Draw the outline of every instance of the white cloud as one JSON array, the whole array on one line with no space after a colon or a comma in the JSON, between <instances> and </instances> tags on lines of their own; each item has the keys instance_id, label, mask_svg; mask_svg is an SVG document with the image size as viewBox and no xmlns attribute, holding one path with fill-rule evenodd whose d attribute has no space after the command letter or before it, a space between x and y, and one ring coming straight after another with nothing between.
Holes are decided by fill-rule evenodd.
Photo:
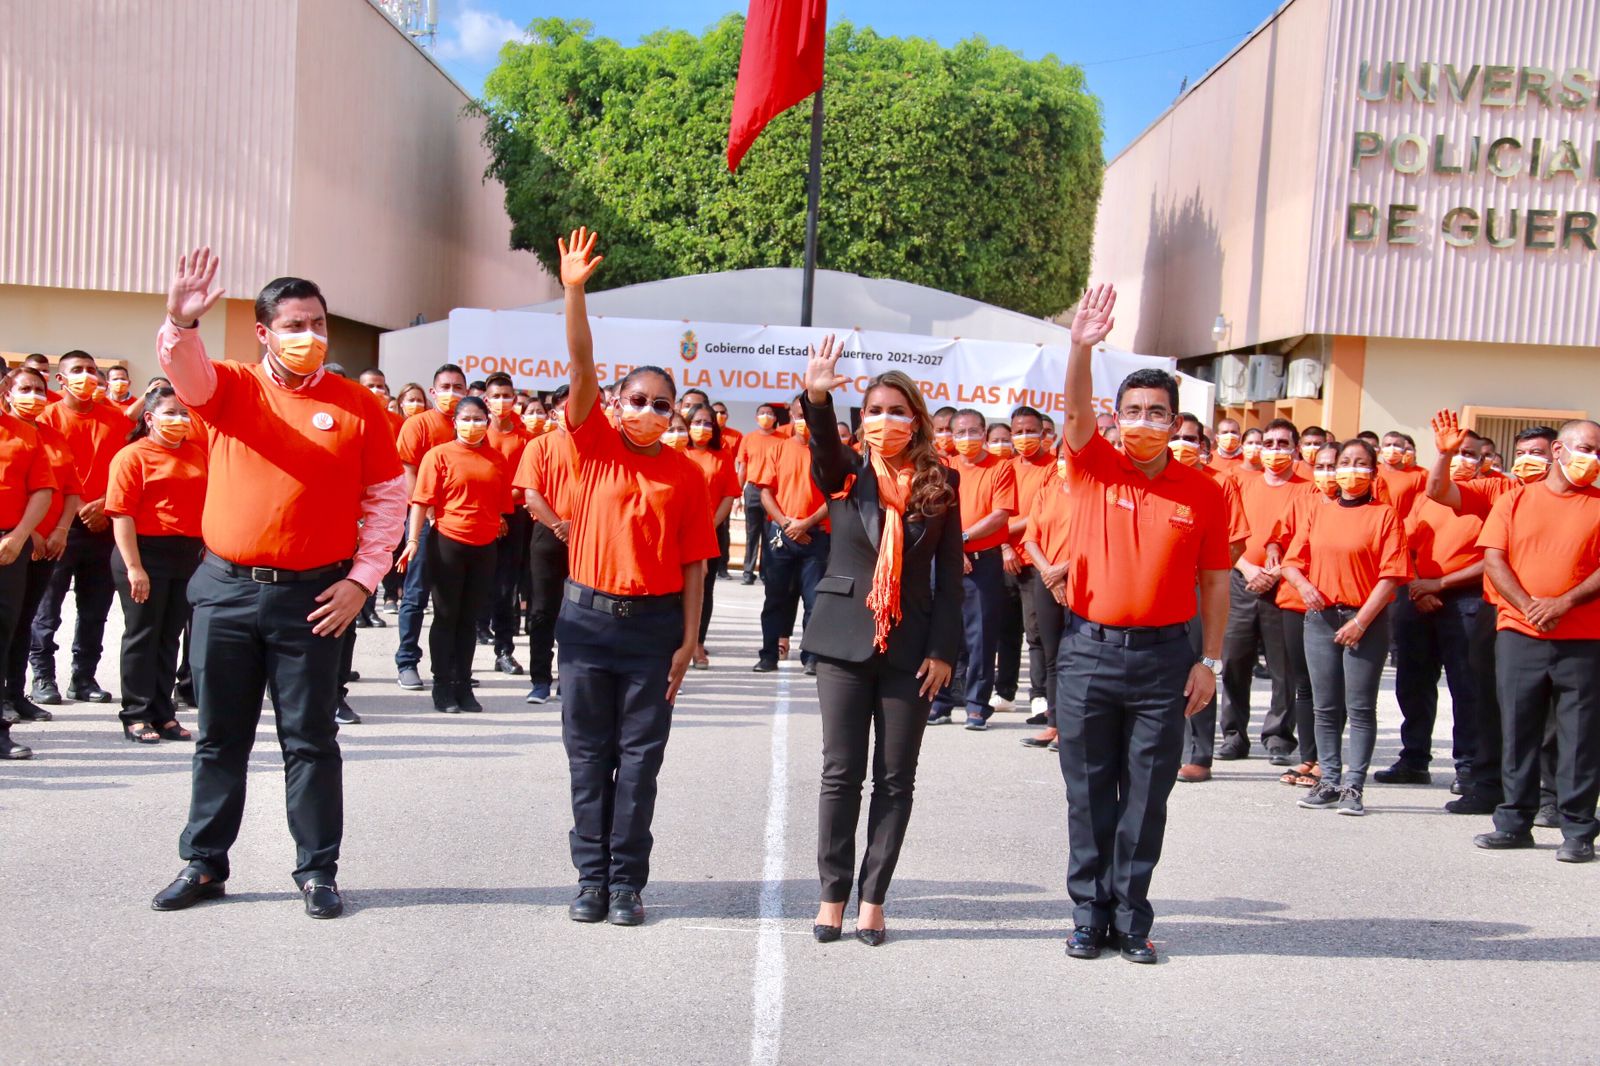
<instances>
[{"instance_id":1,"label":"white cloud","mask_svg":"<svg viewBox=\"0 0 1600 1066\"><path fill-rule=\"evenodd\" d=\"M441 29L434 53L441 60L486 64L495 60L502 46L509 41L522 41L528 39L525 30L512 20L496 13L463 6L454 19L447 19Z\"/></svg>"}]
</instances>

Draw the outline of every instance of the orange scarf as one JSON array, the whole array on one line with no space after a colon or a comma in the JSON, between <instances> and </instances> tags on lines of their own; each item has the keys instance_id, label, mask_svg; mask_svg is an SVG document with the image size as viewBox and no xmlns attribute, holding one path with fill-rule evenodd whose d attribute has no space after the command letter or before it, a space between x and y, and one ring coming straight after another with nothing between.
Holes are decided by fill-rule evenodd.
<instances>
[{"instance_id":1,"label":"orange scarf","mask_svg":"<svg viewBox=\"0 0 1600 1066\"><path fill-rule=\"evenodd\" d=\"M910 496L915 465L909 463L898 472L894 471L877 452L872 451L870 461L877 479L879 497L884 509L883 527L871 589L865 603L873 613L875 621L874 648L885 652L890 629L901 621L901 566L904 547L904 511Z\"/></svg>"}]
</instances>

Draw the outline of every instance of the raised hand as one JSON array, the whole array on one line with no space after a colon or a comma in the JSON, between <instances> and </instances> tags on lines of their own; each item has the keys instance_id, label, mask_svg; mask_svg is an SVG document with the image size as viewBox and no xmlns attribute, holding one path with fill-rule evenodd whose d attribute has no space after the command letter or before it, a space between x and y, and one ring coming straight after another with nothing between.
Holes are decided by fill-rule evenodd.
<instances>
[{"instance_id":1,"label":"raised hand","mask_svg":"<svg viewBox=\"0 0 1600 1066\"><path fill-rule=\"evenodd\" d=\"M1431 423L1434 432L1436 448L1441 455L1454 455L1459 449L1466 435L1466 430L1460 427L1456 413L1446 408L1436 413Z\"/></svg>"},{"instance_id":2,"label":"raised hand","mask_svg":"<svg viewBox=\"0 0 1600 1066\"><path fill-rule=\"evenodd\" d=\"M605 257L592 255L599 233L589 231L585 226L571 231L570 236L564 240L558 237L558 248L560 256L559 274L564 287L584 287Z\"/></svg>"},{"instance_id":3,"label":"raised hand","mask_svg":"<svg viewBox=\"0 0 1600 1066\"><path fill-rule=\"evenodd\" d=\"M1073 344L1091 348L1103 342L1116 323L1112 315L1116 300L1116 293L1113 286L1107 283L1096 286L1085 293L1074 316L1070 329Z\"/></svg>"},{"instance_id":4,"label":"raised hand","mask_svg":"<svg viewBox=\"0 0 1600 1066\"><path fill-rule=\"evenodd\" d=\"M826 402L829 392L848 384L850 379L837 373L837 364L843 353L843 345L832 333L824 338L820 350L815 346L809 347L809 358L804 377L804 383L809 398L815 404Z\"/></svg>"},{"instance_id":5,"label":"raised hand","mask_svg":"<svg viewBox=\"0 0 1600 1066\"><path fill-rule=\"evenodd\" d=\"M221 259L213 255L207 246L180 257L168 294L167 313L175 323L185 326L193 325L221 299L226 290L213 287Z\"/></svg>"}]
</instances>

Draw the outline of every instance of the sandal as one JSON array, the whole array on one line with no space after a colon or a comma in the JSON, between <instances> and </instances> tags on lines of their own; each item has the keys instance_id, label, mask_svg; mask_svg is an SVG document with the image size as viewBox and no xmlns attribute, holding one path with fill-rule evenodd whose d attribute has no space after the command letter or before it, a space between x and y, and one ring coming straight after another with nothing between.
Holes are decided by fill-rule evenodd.
<instances>
[{"instance_id":1,"label":"sandal","mask_svg":"<svg viewBox=\"0 0 1600 1066\"><path fill-rule=\"evenodd\" d=\"M790 650L790 643L789 638L785 637L779 639L778 645L779 659L784 661L788 661Z\"/></svg>"},{"instance_id":2,"label":"sandal","mask_svg":"<svg viewBox=\"0 0 1600 1066\"><path fill-rule=\"evenodd\" d=\"M1312 761L1306 761L1284 772L1279 778L1280 783L1290 786L1311 787L1311 785L1301 785L1301 780L1312 776L1316 768L1316 763ZM1315 779L1311 782L1314 786Z\"/></svg>"},{"instance_id":3,"label":"sandal","mask_svg":"<svg viewBox=\"0 0 1600 1066\"><path fill-rule=\"evenodd\" d=\"M1320 766L1314 761L1301 764L1301 767L1296 767L1297 775L1294 783L1296 787L1309 788L1314 788L1321 780Z\"/></svg>"},{"instance_id":4,"label":"sandal","mask_svg":"<svg viewBox=\"0 0 1600 1066\"><path fill-rule=\"evenodd\" d=\"M192 733L184 728L175 719L160 727L157 731L161 739L169 741L192 741Z\"/></svg>"},{"instance_id":5,"label":"sandal","mask_svg":"<svg viewBox=\"0 0 1600 1066\"><path fill-rule=\"evenodd\" d=\"M160 734L148 724L142 721L124 725L125 739L131 742L147 744L155 744L160 742Z\"/></svg>"}]
</instances>

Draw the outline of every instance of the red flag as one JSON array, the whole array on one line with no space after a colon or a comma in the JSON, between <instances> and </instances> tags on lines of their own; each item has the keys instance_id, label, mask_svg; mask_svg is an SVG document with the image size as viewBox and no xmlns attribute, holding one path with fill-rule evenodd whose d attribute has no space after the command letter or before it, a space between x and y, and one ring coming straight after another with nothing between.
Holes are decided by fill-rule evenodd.
<instances>
[{"instance_id":1,"label":"red flag","mask_svg":"<svg viewBox=\"0 0 1600 1066\"><path fill-rule=\"evenodd\" d=\"M737 79L728 144L728 167L732 172L772 118L821 89L826 35L826 0L751 0Z\"/></svg>"}]
</instances>

